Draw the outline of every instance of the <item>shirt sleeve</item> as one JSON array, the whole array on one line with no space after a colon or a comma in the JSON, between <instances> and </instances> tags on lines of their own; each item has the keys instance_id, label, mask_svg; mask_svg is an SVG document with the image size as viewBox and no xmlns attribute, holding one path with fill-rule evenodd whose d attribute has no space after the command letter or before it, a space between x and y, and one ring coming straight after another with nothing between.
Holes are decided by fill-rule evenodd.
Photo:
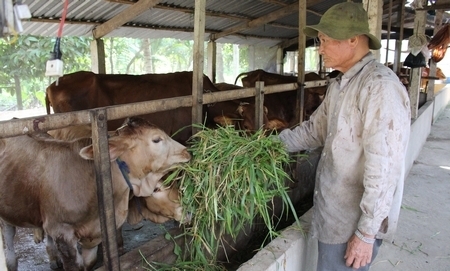
<instances>
[{"instance_id":1,"label":"shirt sleeve","mask_svg":"<svg viewBox=\"0 0 450 271\"><path fill-rule=\"evenodd\" d=\"M363 100L360 105L362 120L364 124L363 139L365 161L364 168L364 193L360 205L362 213L357 228L367 234L374 235L378 232L383 221L388 216L392 203L393 197L397 184L403 176L404 163L404 159L410 131L410 114L409 99L404 88L390 80L378 80L369 86L366 99Z\"/></svg>"}]
</instances>

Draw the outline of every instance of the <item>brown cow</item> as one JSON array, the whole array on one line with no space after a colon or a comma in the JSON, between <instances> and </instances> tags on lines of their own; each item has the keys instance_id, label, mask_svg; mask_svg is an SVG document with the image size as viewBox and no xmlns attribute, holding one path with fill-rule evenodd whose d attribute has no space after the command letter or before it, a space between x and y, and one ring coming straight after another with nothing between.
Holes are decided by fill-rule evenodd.
<instances>
[{"instance_id":1,"label":"brown cow","mask_svg":"<svg viewBox=\"0 0 450 271\"><path fill-rule=\"evenodd\" d=\"M129 212L127 221L131 224L135 224L141 220L143 216L154 223L163 223L169 219L181 220L181 205L179 201L178 188L173 184L169 188L164 186L160 180L150 197L133 197L129 204L135 208L140 208L135 205L139 203L145 208L141 208L142 215L137 213L137 209L133 209L133 207L129 207ZM52 138L67 141L77 140L83 138L90 138L92 135L92 130L90 125L81 125L79 126L71 126L64 128L54 130L50 130L45 133L38 133L31 135L40 138ZM57 255L57 250L51 237L47 236L47 249L51 268L55 269L63 266ZM45 235L42 228L34 228L33 233L34 242L39 243L43 241ZM119 253L123 252L123 245L122 226L117 229L117 237ZM7 231L9 239L13 240L15 232L15 227L6 224L4 225L10 227ZM114 132L109 132L110 137L114 135ZM17 262L14 259L10 259L9 262Z\"/></svg>"},{"instance_id":2,"label":"brown cow","mask_svg":"<svg viewBox=\"0 0 450 271\"><path fill-rule=\"evenodd\" d=\"M255 119L256 121L256 116L254 98L249 97L238 100L227 101L218 103L218 107L214 104L209 105L208 111L214 115L214 122L222 126L231 125L237 126L238 128L247 132L252 132L257 129ZM263 118L263 129L271 131L278 131L288 127L288 125L285 121L276 118L270 119L267 117L268 113L267 107L264 107ZM243 87L222 82L214 85L221 91L237 89L242 89ZM221 112L216 112L217 108L223 111Z\"/></svg>"},{"instance_id":3,"label":"brown cow","mask_svg":"<svg viewBox=\"0 0 450 271\"><path fill-rule=\"evenodd\" d=\"M85 139L68 142L50 139L38 139L26 135L0 139L0 218L8 224L18 227L42 227L55 242L65 270L90 270L96 262L97 247L101 240L94 166L92 161L93 157L93 146ZM173 140L160 129L139 118L131 118L125 125L116 131L116 135L109 138L109 149L111 162L119 158L127 165L129 179L133 185L142 186L138 183L153 181L154 185L148 184L144 186L155 189L160 177L175 164L189 161L190 156L185 147ZM121 226L127 218L129 206L130 190L117 163L111 163L111 171L116 227Z\"/></svg>"},{"instance_id":4,"label":"brown cow","mask_svg":"<svg viewBox=\"0 0 450 271\"><path fill-rule=\"evenodd\" d=\"M65 75L59 78L58 82L53 83L46 89L46 99L47 113L50 113L50 105L55 113L60 113L121 104L131 103L191 95L193 72L181 72L162 74L129 75L113 74L97 74L85 71L80 71ZM162 129L183 145L191 135L191 131L189 127L192 123L192 108L183 107L163 112L153 113L141 116ZM239 103L217 103L213 105L203 107L204 117L208 127L215 127L214 118L222 114L234 113L239 106ZM215 92L219 91L206 75L204 76L203 85L205 92ZM113 130L121 124L121 120L108 121L108 129ZM254 126L248 129L255 129Z\"/></svg>"},{"instance_id":5,"label":"brown cow","mask_svg":"<svg viewBox=\"0 0 450 271\"><path fill-rule=\"evenodd\" d=\"M147 219L154 223L163 223L171 219L182 222L189 221L190 217L183 218L181 202L178 188L175 182L169 187L164 186L162 181L158 181L153 194L147 197L132 197L129 202L127 222L132 225L139 223L144 219ZM0 224L5 242L5 252L8 271L13 271L17 270L18 264L17 258L14 249L14 239L16 231L16 227L5 222L0 219ZM53 240L50 236L47 236L47 242L46 247L48 254L51 269L55 269L62 268L62 263L58 255L58 252ZM33 228L34 242L37 243L42 242L45 234L42 228ZM119 253L123 248L123 239L121 233L121 229L118 229L117 235L118 239Z\"/></svg>"},{"instance_id":6,"label":"brown cow","mask_svg":"<svg viewBox=\"0 0 450 271\"><path fill-rule=\"evenodd\" d=\"M264 104L268 109L268 119L279 119L283 120L291 125L295 125L294 120L297 113L295 112L297 96L297 91L288 91L286 92L274 93L265 95ZM244 87L254 87L256 81L263 81L265 85L270 85L292 83L297 83L297 77L264 72L266 71L259 69L257 70L244 73L237 76L236 83L240 77L246 75L241 80ZM308 119L310 115L314 112L321 103L326 92L327 86L319 87L305 89L305 104L304 102L305 119ZM305 81L324 80L316 73L311 73L313 72L305 74Z\"/></svg>"},{"instance_id":7,"label":"brown cow","mask_svg":"<svg viewBox=\"0 0 450 271\"><path fill-rule=\"evenodd\" d=\"M82 71L61 76L58 81L51 84L46 91L46 99L47 113L50 113L50 105L55 113L59 113L90 109L100 107L169 98L190 95L192 94L192 84L193 72L180 72L164 74L127 75L119 74L96 74L92 72ZM187 107L181 107L181 108L160 112L153 113L141 116L162 129L176 140L183 144L191 135L191 130L188 126L192 125L192 109ZM206 92L213 92L217 90L207 76L204 76L203 85ZM108 130L114 130L120 126L123 120L113 120L108 122Z\"/></svg>"}]
</instances>

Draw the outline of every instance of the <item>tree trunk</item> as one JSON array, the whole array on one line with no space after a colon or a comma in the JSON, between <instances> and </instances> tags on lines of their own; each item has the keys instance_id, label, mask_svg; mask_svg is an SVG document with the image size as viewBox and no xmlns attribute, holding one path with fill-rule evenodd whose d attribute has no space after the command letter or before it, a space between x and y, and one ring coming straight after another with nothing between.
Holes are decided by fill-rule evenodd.
<instances>
[{"instance_id":1,"label":"tree trunk","mask_svg":"<svg viewBox=\"0 0 450 271\"><path fill-rule=\"evenodd\" d=\"M113 74L114 74L114 70L113 66L114 68L113 54L114 42L113 44L113 39L111 36L110 41L110 51L109 55L110 65L110 73Z\"/></svg>"},{"instance_id":2,"label":"tree trunk","mask_svg":"<svg viewBox=\"0 0 450 271\"><path fill-rule=\"evenodd\" d=\"M225 82L224 77L224 70L223 65L224 67L223 60L223 48L222 44L218 43L217 42L217 47L216 52L217 56L216 57L216 82Z\"/></svg>"},{"instance_id":3,"label":"tree trunk","mask_svg":"<svg viewBox=\"0 0 450 271\"><path fill-rule=\"evenodd\" d=\"M150 39L143 39L142 44L143 51L144 57L144 69L145 73L152 73L153 71L152 54L151 47L151 43Z\"/></svg>"},{"instance_id":4,"label":"tree trunk","mask_svg":"<svg viewBox=\"0 0 450 271\"><path fill-rule=\"evenodd\" d=\"M15 86L15 91L17 103L17 109L19 110L23 110L23 105L21 92L21 88L20 79L18 75L16 75L14 76Z\"/></svg>"}]
</instances>

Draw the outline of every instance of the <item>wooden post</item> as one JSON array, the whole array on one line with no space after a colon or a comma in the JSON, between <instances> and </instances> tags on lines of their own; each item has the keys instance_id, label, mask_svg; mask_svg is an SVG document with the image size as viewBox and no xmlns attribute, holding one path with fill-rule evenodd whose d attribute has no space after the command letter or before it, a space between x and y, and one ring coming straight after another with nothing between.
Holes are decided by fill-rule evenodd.
<instances>
[{"instance_id":1,"label":"wooden post","mask_svg":"<svg viewBox=\"0 0 450 271\"><path fill-rule=\"evenodd\" d=\"M300 123L304 120L305 116L304 111L304 94L305 90L304 87L305 63L304 65L305 55L306 37L303 31L304 26L306 26L306 1L298 1L299 5L299 19L298 26L299 24L298 32L299 30L298 37L298 69L297 67L298 75L298 81L297 79L299 90L298 88L297 102L297 106L296 106L298 114L298 118L296 122Z\"/></svg>"},{"instance_id":2,"label":"wooden post","mask_svg":"<svg viewBox=\"0 0 450 271\"><path fill-rule=\"evenodd\" d=\"M216 68L217 62L217 43L214 41L210 40L208 43L207 48L207 55L208 53L207 60L207 67L208 69L207 74L210 79L213 83L216 83L216 74L217 66Z\"/></svg>"},{"instance_id":3,"label":"wooden post","mask_svg":"<svg viewBox=\"0 0 450 271\"><path fill-rule=\"evenodd\" d=\"M435 26L433 31L433 35L434 35L441 29L444 10L436 10L435 22ZM427 85L427 89L425 90L427 94L427 101L431 101L434 99L435 81L436 80L429 80ZM437 75L436 74L437 67L436 66L436 62L431 57L429 65L429 72L428 76L432 77Z\"/></svg>"},{"instance_id":4,"label":"wooden post","mask_svg":"<svg viewBox=\"0 0 450 271\"><path fill-rule=\"evenodd\" d=\"M375 0L363 0L363 4L367 12L369 21L369 29L371 34L380 39L381 39L381 28L382 24L383 6L383 1L381 0L373 1ZM380 60L380 50L375 50L377 51L371 50L374 55L376 59Z\"/></svg>"},{"instance_id":5,"label":"wooden post","mask_svg":"<svg viewBox=\"0 0 450 271\"><path fill-rule=\"evenodd\" d=\"M388 61L389 52L390 41L391 29L392 17L390 16L388 20L387 30L386 47L385 63L384 63L387 67L389 60ZM394 0L389 0L389 6L388 11L390 15L392 12L392 7L393 3L391 2Z\"/></svg>"},{"instance_id":6,"label":"wooden post","mask_svg":"<svg viewBox=\"0 0 450 271\"><path fill-rule=\"evenodd\" d=\"M276 62L277 60L276 66L276 70L278 74L283 74L284 72L283 67L284 62L283 59L283 50L279 45L277 49L277 53Z\"/></svg>"},{"instance_id":7,"label":"wooden post","mask_svg":"<svg viewBox=\"0 0 450 271\"><path fill-rule=\"evenodd\" d=\"M194 38L193 61L193 74L192 97L193 100L192 105L192 123L202 123L203 87L203 79L204 49L205 21L205 16L206 0L195 0L194 25ZM197 128L193 127L192 128L193 135L197 132Z\"/></svg>"},{"instance_id":8,"label":"wooden post","mask_svg":"<svg viewBox=\"0 0 450 271\"><path fill-rule=\"evenodd\" d=\"M255 84L255 127L258 129L263 127L264 123L263 124L264 106L264 81L258 81Z\"/></svg>"},{"instance_id":9,"label":"wooden post","mask_svg":"<svg viewBox=\"0 0 450 271\"><path fill-rule=\"evenodd\" d=\"M248 58L249 70L251 71L255 69L255 60L256 56L255 51L255 46L253 45L249 45L248 48ZM239 74L239 71L236 71L237 74Z\"/></svg>"},{"instance_id":10,"label":"wooden post","mask_svg":"<svg viewBox=\"0 0 450 271\"><path fill-rule=\"evenodd\" d=\"M105 56L104 43L102 39L95 39L93 40L92 40L90 45L91 53L91 71L95 73L102 74L106 74Z\"/></svg>"},{"instance_id":11,"label":"wooden post","mask_svg":"<svg viewBox=\"0 0 450 271\"><path fill-rule=\"evenodd\" d=\"M412 68L411 70L409 94L410 99L411 113L411 118L415 120L418 116L418 109L420 93L421 72L421 68ZM425 28L427 12L426 10L415 10L416 14L414 22L414 35L425 35ZM423 0L420 1L424 2Z\"/></svg>"},{"instance_id":12,"label":"wooden post","mask_svg":"<svg viewBox=\"0 0 450 271\"><path fill-rule=\"evenodd\" d=\"M120 267L116 234L116 226L114 205L110 161L107 133L107 123L106 108L99 108L101 109L91 110L90 113L92 124L92 133L95 171L96 177L97 191L99 214L102 236L103 255L105 270L119 271Z\"/></svg>"},{"instance_id":13,"label":"wooden post","mask_svg":"<svg viewBox=\"0 0 450 271\"><path fill-rule=\"evenodd\" d=\"M400 72L402 67L401 62L402 64L401 57L402 45L404 26L404 19L405 15L404 14L405 0L401 0L397 10L397 13L401 16L398 16L397 20L396 25L399 26L399 35L397 39L396 38L395 56L393 66L393 71L398 75L400 75Z\"/></svg>"}]
</instances>

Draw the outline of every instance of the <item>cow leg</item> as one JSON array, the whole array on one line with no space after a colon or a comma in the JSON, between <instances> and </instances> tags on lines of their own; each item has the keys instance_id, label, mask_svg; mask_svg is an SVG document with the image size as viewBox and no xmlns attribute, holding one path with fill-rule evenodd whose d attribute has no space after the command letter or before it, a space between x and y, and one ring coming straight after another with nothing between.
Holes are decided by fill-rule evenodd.
<instances>
[{"instance_id":1,"label":"cow leg","mask_svg":"<svg viewBox=\"0 0 450 271\"><path fill-rule=\"evenodd\" d=\"M119 255L122 255L124 252L124 247L123 249L124 242L122 232L122 227L124 226L120 226L116 231L116 238L118 246L118 251Z\"/></svg>"},{"instance_id":2,"label":"cow leg","mask_svg":"<svg viewBox=\"0 0 450 271\"><path fill-rule=\"evenodd\" d=\"M46 250L49 258L50 264L50 268L53 269L53 270L62 268L63 265L59 257L58 252L58 251L54 242L54 241L51 236L47 235L47 237Z\"/></svg>"},{"instance_id":3,"label":"cow leg","mask_svg":"<svg viewBox=\"0 0 450 271\"><path fill-rule=\"evenodd\" d=\"M63 267L65 271L81 271L85 270L82 257L79 252L77 246L77 242L74 237L69 241L65 240L64 236L61 236L54 239L56 246L60 256L63 263Z\"/></svg>"},{"instance_id":4,"label":"cow leg","mask_svg":"<svg viewBox=\"0 0 450 271\"><path fill-rule=\"evenodd\" d=\"M34 228L33 231L33 239L36 244L37 244L43 241L44 237L44 232L43 228Z\"/></svg>"},{"instance_id":5,"label":"cow leg","mask_svg":"<svg viewBox=\"0 0 450 271\"><path fill-rule=\"evenodd\" d=\"M2 230L5 244L5 254L7 269L9 271L16 271L18 268L18 262L14 249L14 238L16 231L16 227L6 223L7 222L1 221Z\"/></svg>"},{"instance_id":6,"label":"cow leg","mask_svg":"<svg viewBox=\"0 0 450 271\"><path fill-rule=\"evenodd\" d=\"M86 270L93 270L97 260L97 256L98 246L96 246L92 248L82 248L82 255L84 263L84 265L86 268Z\"/></svg>"}]
</instances>

